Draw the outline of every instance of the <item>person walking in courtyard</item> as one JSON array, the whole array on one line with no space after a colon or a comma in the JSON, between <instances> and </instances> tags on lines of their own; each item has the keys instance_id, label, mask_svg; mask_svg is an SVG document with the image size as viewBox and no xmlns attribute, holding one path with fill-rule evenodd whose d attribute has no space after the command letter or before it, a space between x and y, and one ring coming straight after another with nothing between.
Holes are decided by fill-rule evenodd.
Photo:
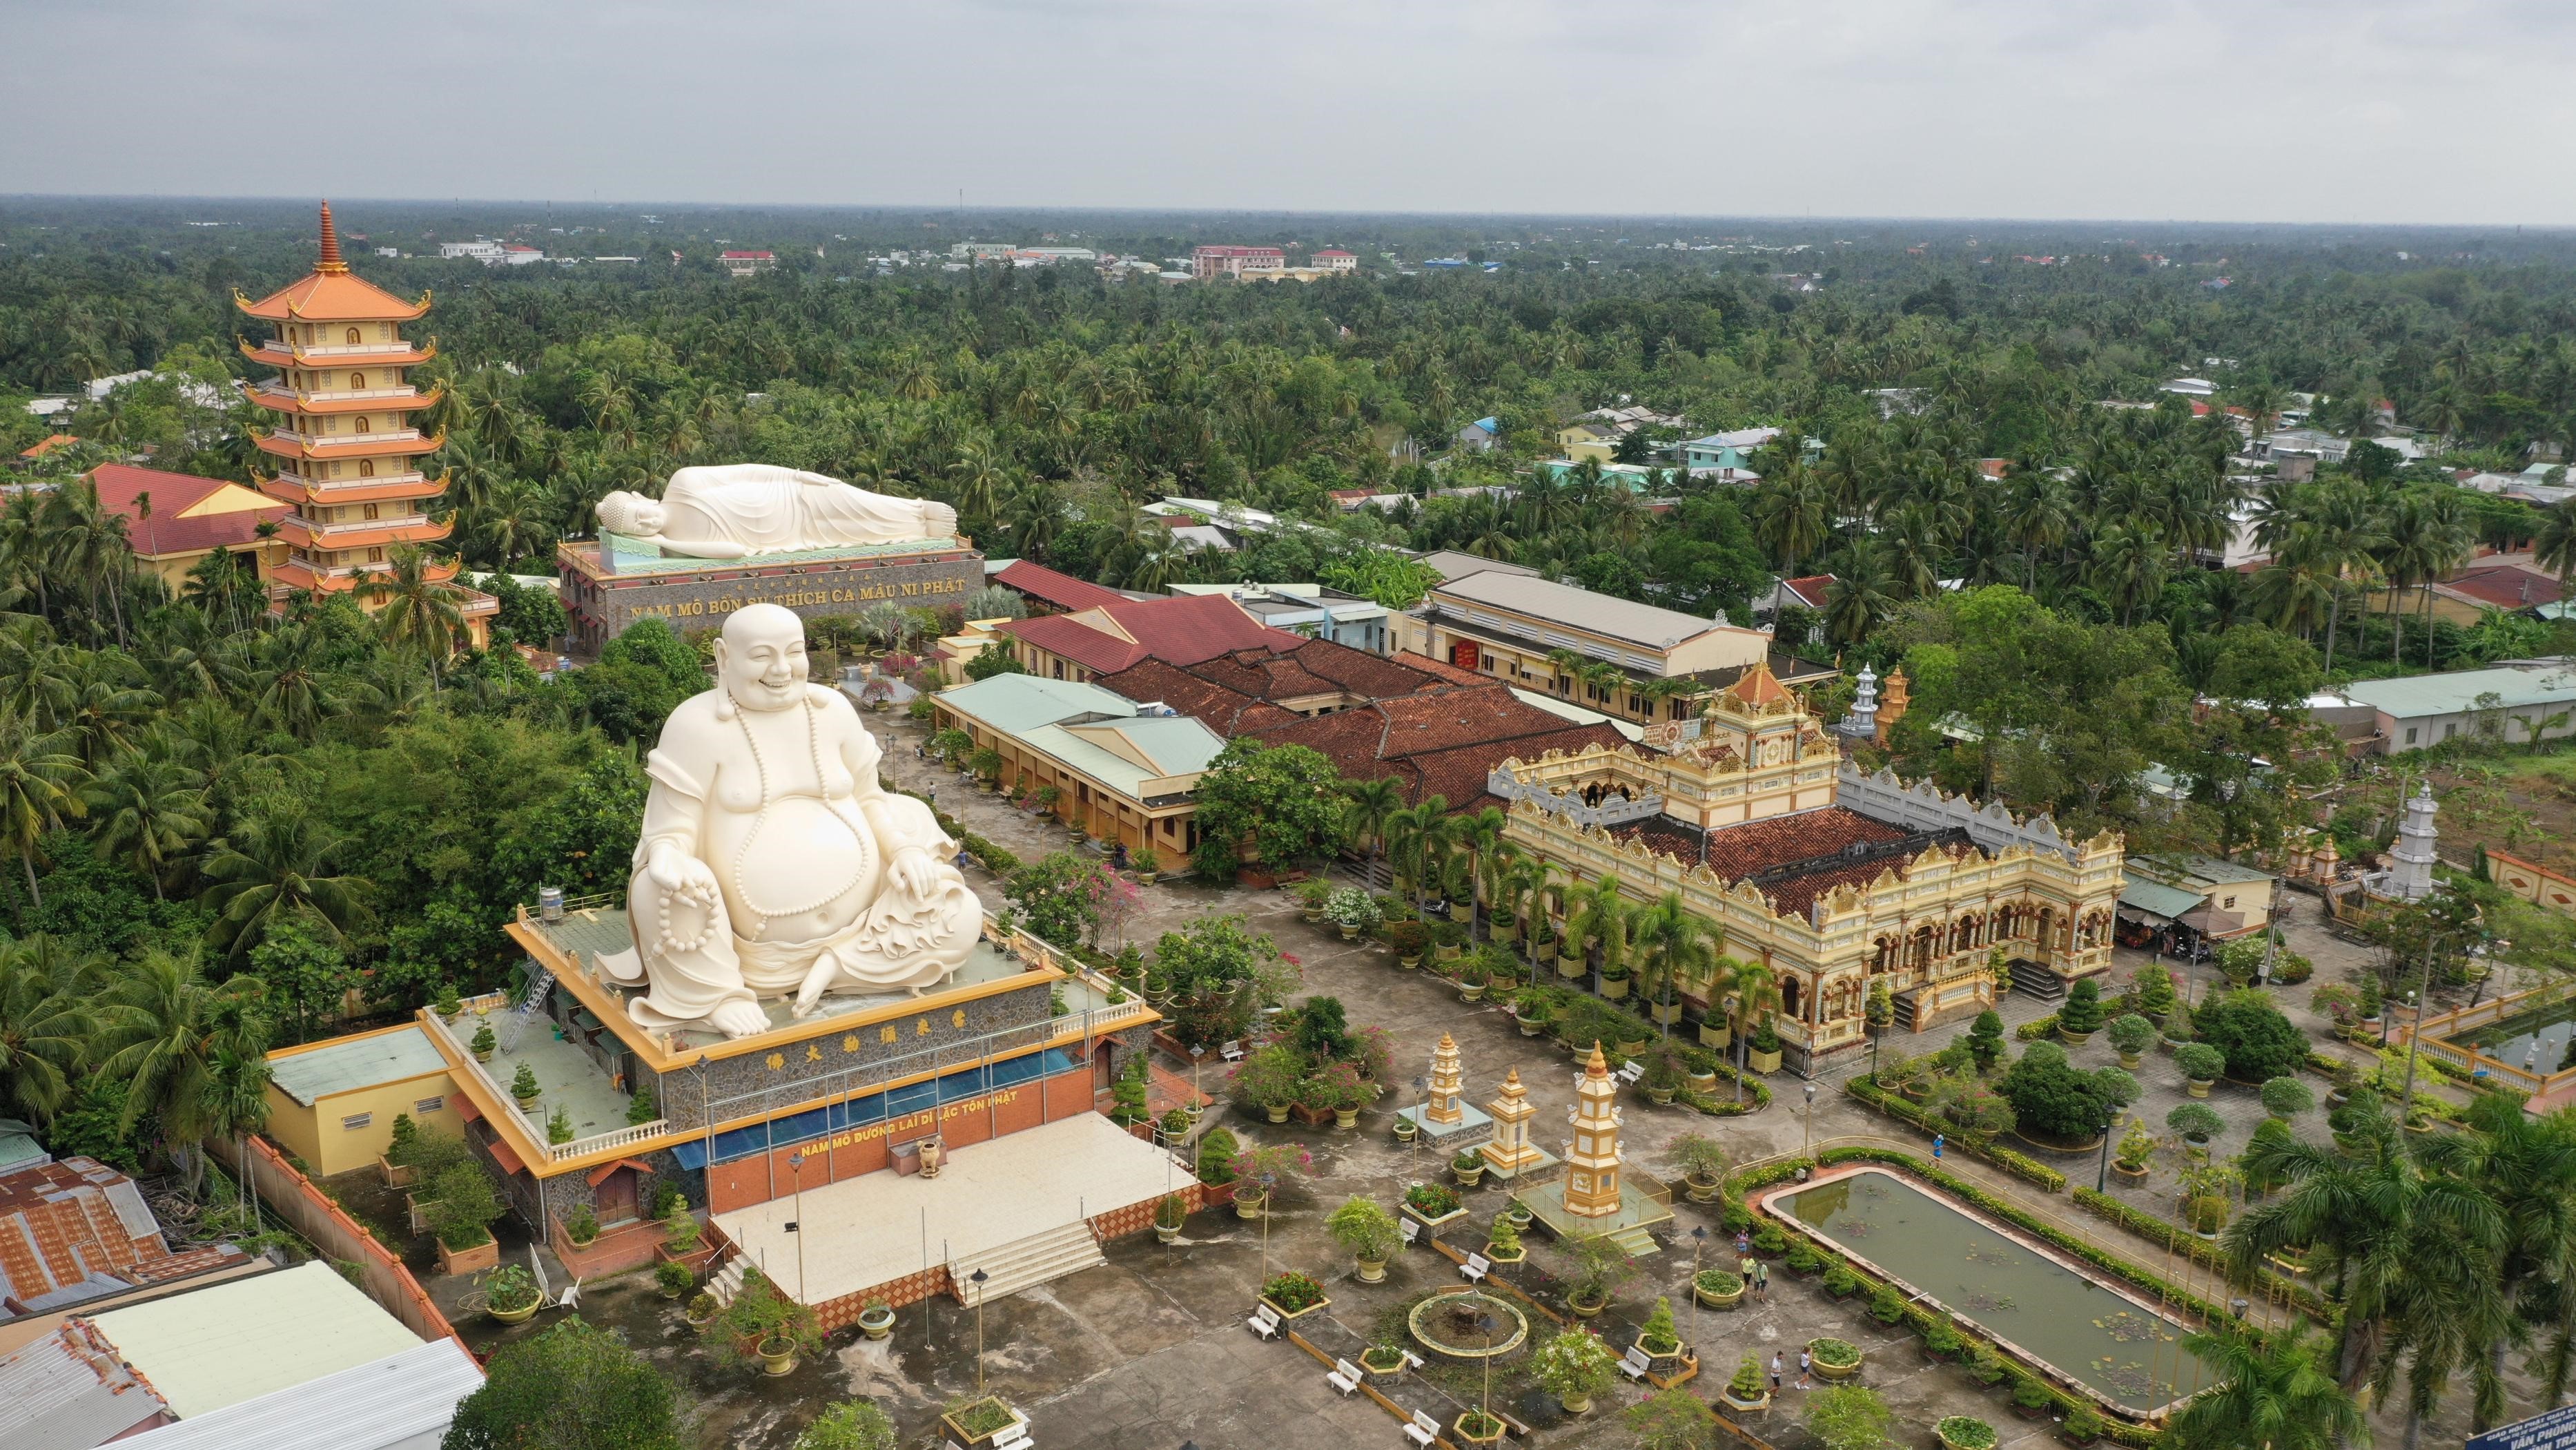
<instances>
[{"instance_id":1,"label":"person walking in courtyard","mask_svg":"<svg viewBox=\"0 0 2576 1450\"><path fill-rule=\"evenodd\" d=\"M1945 1135L1936 1134L1932 1147L1932 1157L1938 1163L1942 1158L1946 1140Z\"/></svg>"},{"instance_id":2,"label":"person walking in courtyard","mask_svg":"<svg viewBox=\"0 0 2576 1450\"><path fill-rule=\"evenodd\" d=\"M1783 1372L1783 1357L1776 1349L1770 1363L1769 1370L1771 1389L1775 1395L1782 1388Z\"/></svg>"},{"instance_id":3,"label":"person walking in courtyard","mask_svg":"<svg viewBox=\"0 0 2576 1450\"><path fill-rule=\"evenodd\" d=\"M1739 1270L1744 1283L1749 1287L1755 1283L1757 1275L1758 1261L1747 1251L1740 1260Z\"/></svg>"},{"instance_id":4,"label":"person walking in courtyard","mask_svg":"<svg viewBox=\"0 0 2576 1450\"><path fill-rule=\"evenodd\" d=\"M1799 1380L1796 1388L1802 1391L1811 1389L1812 1358L1809 1350L1802 1348L1799 1363Z\"/></svg>"},{"instance_id":5,"label":"person walking in courtyard","mask_svg":"<svg viewBox=\"0 0 2576 1450\"><path fill-rule=\"evenodd\" d=\"M1735 1239L1735 1250L1740 1257L1749 1257L1751 1248L1750 1232L1739 1230Z\"/></svg>"},{"instance_id":6,"label":"person walking in courtyard","mask_svg":"<svg viewBox=\"0 0 2576 1450\"><path fill-rule=\"evenodd\" d=\"M1767 1300L1767 1293L1769 1277L1767 1261L1755 1260L1755 1281L1757 1299Z\"/></svg>"}]
</instances>

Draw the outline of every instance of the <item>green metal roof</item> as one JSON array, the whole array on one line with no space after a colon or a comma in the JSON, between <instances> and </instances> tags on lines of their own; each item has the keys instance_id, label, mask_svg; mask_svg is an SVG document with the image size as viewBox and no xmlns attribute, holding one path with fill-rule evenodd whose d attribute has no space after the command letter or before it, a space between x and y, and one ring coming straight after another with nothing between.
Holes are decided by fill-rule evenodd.
<instances>
[{"instance_id":1,"label":"green metal roof","mask_svg":"<svg viewBox=\"0 0 2576 1450\"><path fill-rule=\"evenodd\" d=\"M2404 678L2358 682L2346 688L2346 697L2399 719L2462 713L2478 708L2479 696L2494 694L2498 707L2508 709L2576 701L2576 669L2518 669L2501 667Z\"/></svg>"},{"instance_id":2,"label":"green metal roof","mask_svg":"<svg viewBox=\"0 0 2576 1450\"><path fill-rule=\"evenodd\" d=\"M1135 703L1111 691L1092 684L1007 673L944 691L937 697L942 705L970 716L990 728L1008 735L1024 737L1031 731L1084 715L1132 717L1138 712Z\"/></svg>"},{"instance_id":3,"label":"green metal roof","mask_svg":"<svg viewBox=\"0 0 2576 1450\"><path fill-rule=\"evenodd\" d=\"M2203 897L2193 893L2151 881L2132 880L2125 883L2119 898L2122 904L2168 919L2177 918L2200 907Z\"/></svg>"},{"instance_id":4,"label":"green metal roof","mask_svg":"<svg viewBox=\"0 0 2576 1450\"><path fill-rule=\"evenodd\" d=\"M418 1347L422 1341L324 1262L318 1261L97 1314L92 1320L101 1334L183 1420Z\"/></svg>"},{"instance_id":5,"label":"green metal roof","mask_svg":"<svg viewBox=\"0 0 2576 1450\"><path fill-rule=\"evenodd\" d=\"M392 1032L349 1039L270 1059L271 1082L295 1100L308 1108L324 1097L399 1082L445 1070L448 1064L417 1025Z\"/></svg>"},{"instance_id":6,"label":"green metal roof","mask_svg":"<svg viewBox=\"0 0 2576 1450\"><path fill-rule=\"evenodd\" d=\"M1116 728L1162 768L1148 770L1060 725L1047 725L1018 735L1026 745L1130 797L1141 799L1145 780L1202 770L1223 748L1225 742L1192 717L1149 717L1116 722Z\"/></svg>"}]
</instances>

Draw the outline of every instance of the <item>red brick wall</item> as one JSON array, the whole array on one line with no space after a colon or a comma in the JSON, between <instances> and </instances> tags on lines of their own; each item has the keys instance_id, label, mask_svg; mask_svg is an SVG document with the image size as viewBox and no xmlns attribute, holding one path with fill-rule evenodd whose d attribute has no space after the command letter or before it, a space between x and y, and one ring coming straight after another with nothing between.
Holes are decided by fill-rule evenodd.
<instances>
[{"instance_id":1,"label":"red brick wall","mask_svg":"<svg viewBox=\"0 0 2576 1450\"><path fill-rule=\"evenodd\" d=\"M814 1187L885 1169L891 1165L891 1145L938 1132L949 1151L1093 1110L1092 1069L1087 1063L1055 1075L874 1124L711 1167L709 1178L710 1209L721 1214L790 1194L798 1177L787 1164L799 1150L809 1155L801 1175Z\"/></svg>"}]
</instances>

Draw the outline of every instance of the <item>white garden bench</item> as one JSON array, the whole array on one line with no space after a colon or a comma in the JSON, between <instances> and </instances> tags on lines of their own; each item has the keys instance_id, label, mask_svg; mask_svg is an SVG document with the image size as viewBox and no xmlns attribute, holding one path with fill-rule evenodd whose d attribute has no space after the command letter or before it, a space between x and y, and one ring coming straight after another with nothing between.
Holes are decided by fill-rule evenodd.
<instances>
[{"instance_id":1,"label":"white garden bench","mask_svg":"<svg viewBox=\"0 0 2576 1450\"><path fill-rule=\"evenodd\" d=\"M1641 1080L1644 1070L1643 1063L1632 1060L1617 1069L1615 1074L1621 1081L1634 1086Z\"/></svg>"},{"instance_id":2,"label":"white garden bench","mask_svg":"<svg viewBox=\"0 0 2576 1450\"><path fill-rule=\"evenodd\" d=\"M1221 1059L1227 1062L1237 1062L1242 1060L1245 1055L1245 1051L1240 1040L1230 1040L1220 1045L1219 1051Z\"/></svg>"},{"instance_id":3,"label":"white garden bench","mask_svg":"<svg viewBox=\"0 0 2576 1450\"><path fill-rule=\"evenodd\" d=\"M1275 1310L1265 1303L1258 1307L1247 1321L1248 1325L1265 1340L1278 1335L1283 1325Z\"/></svg>"},{"instance_id":4,"label":"white garden bench","mask_svg":"<svg viewBox=\"0 0 2576 1450\"><path fill-rule=\"evenodd\" d=\"M1491 1261L1479 1253L1473 1253L1458 1267L1462 1277L1470 1282L1482 1282L1492 1267Z\"/></svg>"},{"instance_id":5,"label":"white garden bench","mask_svg":"<svg viewBox=\"0 0 2576 1450\"><path fill-rule=\"evenodd\" d=\"M1345 1399L1355 1393L1362 1382L1362 1371L1347 1360L1337 1359L1333 1369L1327 1376L1328 1383L1338 1390Z\"/></svg>"},{"instance_id":6,"label":"white garden bench","mask_svg":"<svg viewBox=\"0 0 2576 1450\"><path fill-rule=\"evenodd\" d=\"M1653 1361L1640 1346L1631 1345L1618 1368L1620 1372L1633 1381L1641 1382L1646 1374L1651 1370Z\"/></svg>"},{"instance_id":7,"label":"white garden bench","mask_svg":"<svg viewBox=\"0 0 2576 1450\"><path fill-rule=\"evenodd\" d=\"M1417 1243L1422 1230L1419 1223L1409 1218L1400 1220L1400 1235L1405 1246L1409 1247Z\"/></svg>"},{"instance_id":8,"label":"white garden bench","mask_svg":"<svg viewBox=\"0 0 2576 1450\"><path fill-rule=\"evenodd\" d=\"M1402 1427L1405 1437L1420 1447L1428 1447L1441 1438L1443 1428L1440 1422L1424 1412L1416 1410L1413 1414L1411 1421Z\"/></svg>"},{"instance_id":9,"label":"white garden bench","mask_svg":"<svg viewBox=\"0 0 2576 1450\"><path fill-rule=\"evenodd\" d=\"M1003 1431L992 1443L992 1450L1031 1450L1033 1443L1025 1424L1017 1424Z\"/></svg>"}]
</instances>

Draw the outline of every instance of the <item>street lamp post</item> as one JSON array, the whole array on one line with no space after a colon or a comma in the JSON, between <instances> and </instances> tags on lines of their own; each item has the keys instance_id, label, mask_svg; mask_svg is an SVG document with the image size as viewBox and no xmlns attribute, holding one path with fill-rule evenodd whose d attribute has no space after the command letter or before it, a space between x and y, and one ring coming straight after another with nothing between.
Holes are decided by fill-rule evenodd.
<instances>
[{"instance_id":1,"label":"street lamp post","mask_svg":"<svg viewBox=\"0 0 2576 1450\"><path fill-rule=\"evenodd\" d=\"M983 1359L984 1331L983 1315L984 1301L983 1288L990 1276L980 1266L968 1276L976 1289L976 1389L979 1397L983 1395L985 1388L984 1363Z\"/></svg>"},{"instance_id":2,"label":"street lamp post","mask_svg":"<svg viewBox=\"0 0 2576 1450\"><path fill-rule=\"evenodd\" d=\"M1701 1331L1701 1303L1696 1280L1700 1270L1702 1252L1709 1235L1706 1225L1695 1225L1691 1232L1693 1242L1692 1309L1694 1346Z\"/></svg>"},{"instance_id":3,"label":"street lamp post","mask_svg":"<svg viewBox=\"0 0 2576 1450\"><path fill-rule=\"evenodd\" d=\"M789 1164L794 1191L794 1208L797 1219L787 1226L796 1237L797 1251L797 1298L800 1304L808 1304L804 1272L801 1196L801 1167L806 1155L801 1150L791 1155Z\"/></svg>"},{"instance_id":4,"label":"street lamp post","mask_svg":"<svg viewBox=\"0 0 2576 1450\"><path fill-rule=\"evenodd\" d=\"M1802 1146L1802 1156L1811 1156L1812 1142L1812 1113L1817 1090L1816 1084L1811 1080L1804 1085L1805 1110L1803 1116L1804 1132Z\"/></svg>"},{"instance_id":5,"label":"street lamp post","mask_svg":"<svg viewBox=\"0 0 2576 1450\"><path fill-rule=\"evenodd\" d=\"M2097 1167L2097 1193L2107 1192L2107 1165L2111 1142L2111 1129L2117 1125L2119 1115L2116 1109L2102 1130L2102 1140L2100 1161Z\"/></svg>"},{"instance_id":6,"label":"street lamp post","mask_svg":"<svg viewBox=\"0 0 2576 1450\"><path fill-rule=\"evenodd\" d=\"M1262 1280L1266 1284L1269 1278L1268 1239L1273 1206L1271 1199L1275 1187L1276 1175L1265 1171L1257 1177L1262 1187L1263 1197L1262 1205L1263 1241Z\"/></svg>"}]
</instances>

